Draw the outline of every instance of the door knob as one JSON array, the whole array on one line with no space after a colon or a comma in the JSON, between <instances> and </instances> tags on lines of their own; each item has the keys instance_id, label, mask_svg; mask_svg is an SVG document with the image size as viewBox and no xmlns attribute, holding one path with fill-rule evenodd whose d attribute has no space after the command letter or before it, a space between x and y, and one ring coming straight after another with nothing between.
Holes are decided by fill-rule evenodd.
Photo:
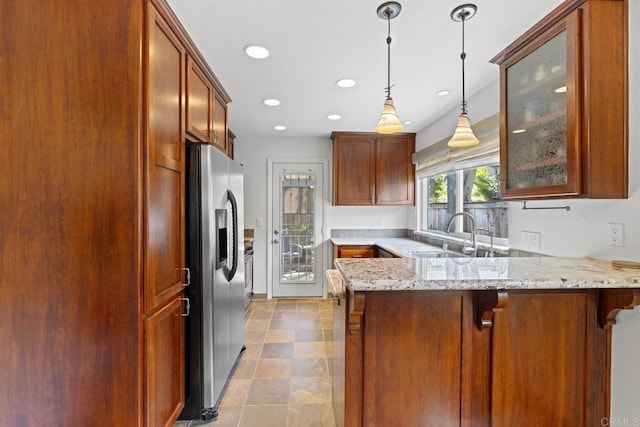
<instances>
[{"instance_id":1,"label":"door knob","mask_svg":"<svg viewBox=\"0 0 640 427\"><path fill-rule=\"evenodd\" d=\"M279 231L278 230L274 230L274 234L277 235L279 234Z\"/></svg>"},{"instance_id":2,"label":"door knob","mask_svg":"<svg viewBox=\"0 0 640 427\"><path fill-rule=\"evenodd\" d=\"M277 239L273 239L272 242L274 244L278 244L279 242L279 240Z\"/></svg>"}]
</instances>

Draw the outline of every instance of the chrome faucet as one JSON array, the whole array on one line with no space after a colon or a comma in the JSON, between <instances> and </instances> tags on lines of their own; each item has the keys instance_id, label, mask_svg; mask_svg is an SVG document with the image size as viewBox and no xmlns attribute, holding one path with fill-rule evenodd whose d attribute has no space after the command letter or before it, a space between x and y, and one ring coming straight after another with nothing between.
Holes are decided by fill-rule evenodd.
<instances>
[{"instance_id":1,"label":"chrome faucet","mask_svg":"<svg viewBox=\"0 0 640 427\"><path fill-rule=\"evenodd\" d=\"M482 228L479 228L475 229L475 232L481 232L479 231L485 232L489 235L490 239L490 251L486 253L485 252L485 257L494 257L494 233L489 229Z\"/></svg>"},{"instance_id":2,"label":"chrome faucet","mask_svg":"<svg viewBox=\"0 0 640 427\"><path fill-rule=\"evenodd\" d=\"M457 212L450 218L447 224L444 229L445 232L449 233L454 220L458 216L463 216L468 218L471 222L471 232L470 230L471 238L470 246L466 246L466 239L464 240L463 245L462 252L465 254L473 254L475 257L477 253L476 238L475 232L476 232L475 224L475 220L473 216L467 212Z\"/></svg>"}]
</instances>

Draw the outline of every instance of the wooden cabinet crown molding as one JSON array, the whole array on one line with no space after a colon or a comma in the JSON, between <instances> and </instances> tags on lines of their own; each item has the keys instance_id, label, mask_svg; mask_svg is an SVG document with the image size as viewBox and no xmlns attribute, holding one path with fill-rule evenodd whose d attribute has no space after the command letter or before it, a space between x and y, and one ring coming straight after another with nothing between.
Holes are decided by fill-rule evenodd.
<instances>
[{"instance_id":1,"label":"wooden cabinet crown molding","mask_svg":"<svg viewBox=\"0 0 640 427\"><path fill-rule=\"evenodd\" d=\"M165 0L147 0L154 4L161 14L166 20L168 24L183 42L186 48L188 53L198 65L202 71L213 84L215 90L223 101L227 104L231 102L231 98L220 81L216 76L209 65L200 52L191 38L178 19L173 11Z\"/></svg>"}]
</instances>

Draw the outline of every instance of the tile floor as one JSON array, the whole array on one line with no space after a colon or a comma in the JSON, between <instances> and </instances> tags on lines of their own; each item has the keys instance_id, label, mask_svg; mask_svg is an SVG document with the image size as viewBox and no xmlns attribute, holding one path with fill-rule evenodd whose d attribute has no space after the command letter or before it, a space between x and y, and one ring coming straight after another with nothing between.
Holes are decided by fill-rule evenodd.
<instances>
[{"instance_id":1,"label":"tile floor","mask_svg":"<svg viewBox=\"0 0 640 427\"><path fill-rule=\"evenodd\" d=\"M221 402L218 419L205 423L177 422L174 427L202 425L220 427L234 426L247 427L255 426L266 427L303 426L334 427L335 423L331 400L332 315L332 299L256 299L253 304L249 317L246 322L246 350L242 355Z\"/></svg>"}]
</instances>

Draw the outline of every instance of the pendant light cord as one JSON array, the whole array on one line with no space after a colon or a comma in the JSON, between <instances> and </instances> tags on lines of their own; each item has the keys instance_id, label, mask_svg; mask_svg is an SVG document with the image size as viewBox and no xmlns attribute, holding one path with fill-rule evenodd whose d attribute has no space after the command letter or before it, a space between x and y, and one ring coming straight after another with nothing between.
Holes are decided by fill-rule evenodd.
<instances>
[{"instance_id":1,"label":"pendant light cord","mask_svg":"<svg viewBox=\"0 0 640 427\"><path fill-rule=\"evenodd\" d=\"M388 55L388 84L386 88L387 95L386 97L387 99L391 99L391 94L390 73L390 54L391 42L392 40L390 34L390 13L391 13L388 9L386 12L388 24L388 36L386 40L387 44Z\"/></svg>"},{"instance_id":2,"label":"pendant light cord","mask_svg":"<svg viewBox=\"0 0 640 427\"><path fill-rule=\"evenodd\" d=\"M464 27L465 21L467 14L464 10L459 14L462 24L462 51L460 56L462 63L462 114L467 114L467 103L465 93L465 61L466 57L465 48L465 42L464 44L465 38Z\"/></svg>"}]
</instances>

